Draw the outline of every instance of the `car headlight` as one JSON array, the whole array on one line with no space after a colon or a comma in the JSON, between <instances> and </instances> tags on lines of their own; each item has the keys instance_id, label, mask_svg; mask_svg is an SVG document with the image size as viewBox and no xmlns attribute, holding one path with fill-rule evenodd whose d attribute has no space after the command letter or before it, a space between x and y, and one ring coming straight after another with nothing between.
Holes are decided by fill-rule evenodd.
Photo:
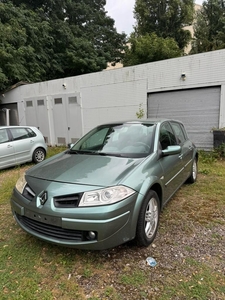
<instances>
[{"instance_id":1,"label":"car headlight","mask_svg":"<svg viewBox=\"0 0 225 300\"><path fill-rule=\"evenodd\" d=\"M103 189L87 192L84 193L79 204L79 206L97 206L111 204L118 202L122 200L135 193L135 191L130 188L123 186L114 186L116 187L111 187Z\"/></svg>"},{"instance_id":2,"label":"car headlight","mask_svg":"<svg viewBox=\"0 0 225 300\"><path fill-rule=\"evenodd\" d=\"M24 174L17 180L16 185L17 186L15 186L18 191L22 194L25 186L27 183L25 178L25 174Z\"/></svg>"}]
</instances>

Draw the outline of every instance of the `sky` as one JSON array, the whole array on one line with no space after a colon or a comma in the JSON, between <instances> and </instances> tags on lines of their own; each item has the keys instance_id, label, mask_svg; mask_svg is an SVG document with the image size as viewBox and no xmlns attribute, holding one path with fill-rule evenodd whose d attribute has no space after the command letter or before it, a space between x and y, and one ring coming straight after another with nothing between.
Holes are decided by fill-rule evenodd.
<instances>
[{"instance_id":1,"label":"sky","mask_svg":"<svg viewBox=\"0 0 225 300\"><path fill-rule=\"evenodd\" d=\"M133 30L133 25L135 24L135 20L133 18L133 12L134 8L135 0L106 0L106 4L105 8L108 12L107 14L112 18L115 20L115 26L117 30L118 34L124 32L129 35ZM198 4L202 4L203 0L196 0L195 3Z\"/></svg>"}]
</instances>

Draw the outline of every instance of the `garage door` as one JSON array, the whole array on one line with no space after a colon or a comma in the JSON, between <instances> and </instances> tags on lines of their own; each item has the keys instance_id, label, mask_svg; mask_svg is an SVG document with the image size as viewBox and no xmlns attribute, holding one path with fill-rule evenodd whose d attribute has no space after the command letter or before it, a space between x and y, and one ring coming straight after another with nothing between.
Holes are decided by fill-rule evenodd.
<instances>
[{"instance_id":1,"label":"garage door","mask_svg":"<svg viewBox=\"0 0 225 300\"><path fill-rule=\"evenodd\" d=\"M153 93L148 95L148 118L173 118L183 122L190 138L196 145L199 148L208 150L213 148L213 139L212 128L218 127L219 123L220 94L220 87L211 87L211 88L184 90L159 93Z\"/></svg>"}]
</instances>

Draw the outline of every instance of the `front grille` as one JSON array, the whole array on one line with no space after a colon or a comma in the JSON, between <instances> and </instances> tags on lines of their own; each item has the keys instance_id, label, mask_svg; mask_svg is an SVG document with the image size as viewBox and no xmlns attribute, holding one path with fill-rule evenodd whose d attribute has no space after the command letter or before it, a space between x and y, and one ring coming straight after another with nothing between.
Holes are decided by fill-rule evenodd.
<instances>
[{"instance_id":1,"label":"front grille","mask_svg":"<svg viewBox=\"0 0 225 300\"><path fill-rule=\"evenodd\" d=\"M56 226L39 222L21 215L16 214L16 216L21 225L43 236L44 237L49 237L63 241L87 241L89 240L87 231L80 231L76 230L66 229Z\"/></svg>"},{"instance_id":2,"label":"front grille","mask_svg":"<svg viewBox=\"0 0 225 300\"><path fill-rule=\"evenodd\" d=\"M54 197L54 203L55 207L60 208L73 208L78 207L80 200L83 194L84 193L81 193L77 194L67 195Z\"/></svg>"}]
</instances>

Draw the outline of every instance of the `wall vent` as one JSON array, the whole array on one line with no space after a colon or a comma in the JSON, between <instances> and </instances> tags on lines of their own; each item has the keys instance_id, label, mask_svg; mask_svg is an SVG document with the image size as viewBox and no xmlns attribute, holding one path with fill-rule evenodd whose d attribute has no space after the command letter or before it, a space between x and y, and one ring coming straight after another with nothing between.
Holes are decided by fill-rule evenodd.
<instances>
[{"instance_id":1,"label":"wall vent","mask_svg":"<svg viewBox=\"0 0 225 300\"><path fill-rule=\"evenodd\" d=\"M37 105L40 106L44 106L44 100L42 99L38 100L37 101Z\"/></svg>"},{"instance_id":2,"label":"wall vent","mask_svg":"<svg viewBox=\"0 0 225 300\"><path fill-rule=\"evenodd\" d=\"M62 98L55 98L54 101L55 105L60 104L62 104Z\"/></svg>"},{"instance_id":3,"label":"wall vent","mask_svg":"<svg viewBox=\"0 0 225 300\"><path fill-rule=\"evenodd\" d=\"M75 96L71 97L69 97L68 100L69 104L77 104L77 97Z\"/></svg>"},{"instance_id":4,"label":"wall vent","mask_svg":"<svg viewBox=\"0 0 225 300\"><path fill-rule=\"evenodd\" d=\"M28 100L30 101L26 101L26 107L33 107L33 103L32 100Z\"/></svg>"},{"instance_id":5,"label":"wall vent","mask_svg":"<svg viewBox=\"0 0 225 300\"><path fill-rule=\"evenodd\" d=\"M78 140L80 139L78 138L71 138L71 143L73 144Z\"/></svg>"},{"instance_id":6,"label":"wall vent","mask_svg":"<svg viewBox=\"0 0 225 300\"><path fill-rule=\"evenodd\" d=\"M66 145L66 139L63 137L58 137L57 140L57 144L60 145Z\"/></svg>"}]
</instances>

